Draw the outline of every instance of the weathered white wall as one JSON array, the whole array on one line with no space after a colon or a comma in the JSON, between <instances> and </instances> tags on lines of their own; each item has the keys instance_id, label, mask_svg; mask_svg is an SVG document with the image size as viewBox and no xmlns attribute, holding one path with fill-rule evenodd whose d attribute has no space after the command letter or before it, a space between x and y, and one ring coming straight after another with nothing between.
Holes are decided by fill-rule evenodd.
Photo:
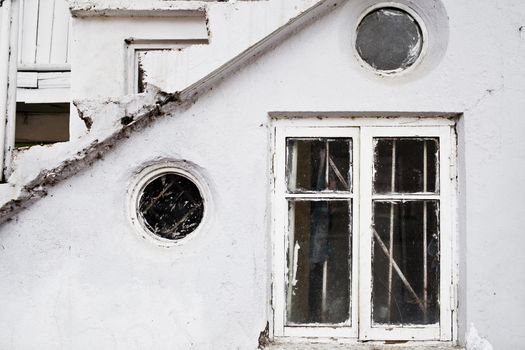
<instances>
[{"instance_id":1,"label":"weathered white wall","mask_svg":"<svg viewBox=\"0 0 525 350\"><path fill-rule=\"evenodd\" d=\"M520 219L525 216L525 188L520 185L525 169L525 120L521 115L525 109L525 70L521 61L525 53L524 36L520 31L525 15L525 4L518 0L497 1L448 1L444 1L449 18L450 32L447 51L439 64L399 79L378 78L358 65L352 51L348 18L354 17L352 1L298 34L213 89L187 110L159 119L155 124L131 136L87 170L51 190L48 196L0 227L0 297L3 305L0 314L0 348L79 349L254 349L268 318L270 262L269 257L269 111L425 111L464 112L459 131L460 179L460 335L464 336L471 324L497 349L519 349L525 341L525 256L521 252L525 240ZM161 249L137 237L126 215L126 189L135 172L146 162L159 158L184 159L199 165L212 193L212 221L205 231L183 245L169 249ZM103 83L112 83L112 77L96 75Z\"/></svg>"},{"instance_id":2,"label":"weathered white wall","mask_svg":"<svg viewBox=\"0 0 525 350\"><path fill-rule=\"evenodd\" d=\"M73 25L75 34L72 46L72 99L116 97L126 94L127 61L125 39L154 40L179 40L208 39L205 15L194 16L176 17L171 16L153 17L101 17L73 18Z\"/></svg>"},{"instance_id":3,"label":"weathered white wall","mask_svg":"<svg viewBox=\"0 0 525 350\"><path fill-rule=\"evenodd\" d=\"M198 82L207 75L221 67L270 34L302 14L308 9L320 2L320 0L299 0L233 1L229 2L199 1L171 1L155 0L129 1L121 2L113 0L69 0L74 16L72 25L75 38L71 47L72 77L72 99L103 98L120 96L128 92L126 58L124 40L129 38L142 39L197 40L206 38L210 42L205 45L190 45L183 50L158 56L152 55L152 64L158 66L158 70L148 72L156 85L170 92L178 91ZM70 129L72 139L82 136L86 130L77 118L72 118ZM91 16L92 13L104 14L104 16ZM98 57L104 51L104 57Z\"/></svg>"},{"instance_id":4,"label":"weathered white wall","mask_svg":"<svg viewBox=\"0 0 525 350\"><path fill-rule=\"evenodd\" d=\"M73 19L74 40L71 44L72 79L71 84L71 96L73 100L92 98L106 98L120 96L129 93L128 89L128 52L125 40L129 39L150 40L193 40L208 39L205 15L179 17L175 16L147 17L143 16L135 17L99 17L77 18ZM71 140L83 135L86 131L85 125L76 116L76 112L73 108L70 124Z\"/></svg>"}]
</instances>

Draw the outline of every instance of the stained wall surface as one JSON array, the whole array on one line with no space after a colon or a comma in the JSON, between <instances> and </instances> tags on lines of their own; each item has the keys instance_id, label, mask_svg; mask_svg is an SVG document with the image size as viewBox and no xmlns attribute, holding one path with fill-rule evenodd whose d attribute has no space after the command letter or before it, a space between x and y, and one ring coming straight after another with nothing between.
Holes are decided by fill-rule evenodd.
<instances>
[{"instance_id":1,"label":"stained wall surface","mask_svg":"<svg viewBox=\"0 0 525 350\"><path fill-rule=\"evenodd\" d=\"M525 240L521 222L525 214L525 189L521 184L525 167L525 99L524 36L522 30L525 6L522 1L444 1L450 30L443 58L427 69L418 70L399 78L378 77L358 64L351 45L352 1L309 26L219 84L187 109L162 118L114 147L111 152L76 176L57 185L47 196L0 227L0 300L0 349L256 349L259 335L271 317L269 310L271 273L270 216L270 111L362 111L455 112L463 114L458 126L459 185L458 208L460 339L464 337L471 324L497 349L519 349L525 340L525 256L521 253ZM211 191L210 220L200 233L177 248L160 248L139 237L129 222L127 207L129 185L145 163L165 158L195 163Z\"/></svg>"}]
</instances>

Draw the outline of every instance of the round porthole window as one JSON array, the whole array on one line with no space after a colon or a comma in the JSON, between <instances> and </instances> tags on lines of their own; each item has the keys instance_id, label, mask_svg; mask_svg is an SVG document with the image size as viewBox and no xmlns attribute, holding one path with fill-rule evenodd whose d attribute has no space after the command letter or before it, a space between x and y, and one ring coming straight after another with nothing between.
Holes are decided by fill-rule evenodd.
<instances>
[{"instance_id":1,"label":"round porthole window","mask_svg":"<svg viewBox=\"0 0 525 350\"><path fill-rule=\"evenodd\" d=\"M199 228L205 216L205 201L202 187L196 177L186 170L168 165L160 165L145 169L133 189L131 201L131 214L133 223L138 226L142 233L168 245L172 245L191 234Z\"/></svg>"},{"instance_id":2,"label":"round porthole window","mask_svg":"<svg viewBox=\"0 0 525 350\"><path fill-rule=\"evenodd\" d=\"M414 65L420 59L422 52L424 39L421 25L411 13L400 8L394 7L380 7L370 11L363 16L357 28L355 46L358 54L363 61L379 73L391 74L403 71Z\"/></svg>"}]
</instances>

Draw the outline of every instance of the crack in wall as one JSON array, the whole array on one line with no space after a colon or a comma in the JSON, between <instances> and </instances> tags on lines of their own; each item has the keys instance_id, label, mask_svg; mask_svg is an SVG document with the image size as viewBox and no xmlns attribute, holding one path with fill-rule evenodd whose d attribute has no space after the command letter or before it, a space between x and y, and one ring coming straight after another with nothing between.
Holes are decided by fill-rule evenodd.
<instances>
[{"instance_id":1,"label":"crack in wall","mask_svg":"<svg viewBox=\"0 0 525 350\"><path fill-rule=\"evenodd\" d=\"M59 165L49 169L41 170L39 174L22 187L21 192L18 196L4 203L0 208L0 224L4 222L37 200L47 195L47 189L72 176L102 157L105 153L114 147L118 140L130 137L130 133L141 129L160 116L173 113L176 108L170 108L174 106L184 109L194 104L200 96L213 89L217 85L246 66L252 63L297 32L329 13L345 0L323 0L289 21L284 25L238 55L222 66L213 71L198 81L179 92L172 93L158 92L157 102L153 105L145 105L136 113L124 113L124 117L120 118L121 127L107 137L103 141L95 140L76 154L76 156L65 160ZM79 117L85 122L88 129L93 128L94 122L92 118L87 116L85 111L79 111ZM98 104L119 103L114 101L106 101ZM88 110L97 111L92 104ZM120 106L124 111L126 107Z\"/></svg>"},{"instance_id":2,"label":"crack in wall","mask_svg":"<svg viewBox=\"0 0 525 350\"><path fill-rule=\"evenodd\" d=\"M105 153L114 148L118 140L130 137L131 133L143 128L152 121L161 116L168 114L167 111L173 104L184 107L186 103L179 100L178 94L171 94L161 93L161 100L144 111L142 110L136 114L131 114L121 118L131 121L114 133L104 141L94 140L86 147L77 153L73 159L67 159L59 165L51 169L42 170L35 178L24 186L21 191L21 195L16 198L9 201L0 208L0 224L10 219L10 218L29 206L37 200L46 196L48 189L54 186L61 181L66 179L78 173L86 167L90 166L96 161L102 158Z\"/></svg>"}]
</instances>

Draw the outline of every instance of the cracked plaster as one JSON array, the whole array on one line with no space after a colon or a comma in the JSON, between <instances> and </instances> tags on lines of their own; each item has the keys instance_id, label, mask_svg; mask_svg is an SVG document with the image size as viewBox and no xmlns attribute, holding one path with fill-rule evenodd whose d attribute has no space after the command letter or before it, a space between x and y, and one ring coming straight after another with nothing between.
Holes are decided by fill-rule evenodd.
<instances>
[{"instance_id":1,"label":"cracked plaster","mask_svg":"<svg viewBox=\"0 0 525 350\"><path fill-rule=\"evenodd\" d=\"M459 30L458 17L475 22L469 24L481 31L485 18L470 19L460 14L471 10L470 6L448 4L452 11L452 26L451 55L446 57L443 64L450 69L431 82L436 96L425 94L424 89L407 90L401 85L385 82L378 83L355 73L365 92L372 87L377 88L379 95L387 96L393 87L405 94L411 91L414 98L423 97L414 108L418 110L438 110L445 107L448 111L466 111L464 131L467 145L468 169L465 175L469 182L468 217L475 219L468 222L469 248L468 260L480 263L494 248L488 242L489 236L481 240L471 233L483 232L483 217L487 214L486 210L473 202L482 202L488 198L498 198L499 188L491 189L486 186L487 177L495 181L502 167L492 168L504 152L518 152L511 145L522 145L512 129L520 126L519 120L512 119L512 113L516 113L515 96L523 96L523 87L518 83L524 72L512 57L505 58L505 74L491 70L501 54L494 51L486 51L486 42L497 38L487 33L483 42L475 42L468 48L478 54L476 64L462 69L455 69L453 63L460 62L463 55L473 54L463 49L464 40L457 34ZM31 148L18 154L15 160L16 169L9 179L9 183L1 186L0 199L4 201L2 216L6 219L25 205L45 195L48 187L90 165L111 148L114 142L130 136L130 131L140 128L161 114L172 113L188 104L193 103L200 92L206 91L212 86L210 82L215 82L231 74L232 70L224 70L222 76L209 75L199 81L205 85L191 84L183 89L180 94L167 94L152 88L145 94L118 98L79 101L77 105L85 118L91 118L93 122L91 129L86 135L67 144ZM492 303L486 303L488 289L501 289L502 273L488 283L486 279L486 271L471 264L471 272L467 276L470 285L478 285L469 292L470 297L467 305L460 305L469 311L470 318L487 317L484 310L492 307ZM404 105L387 97L376 103L384 110L402 109ZM326 108L329 104L314 100L313 95L311 100L304 102L304 108L310 110ZM518 27L509 15L509 21L501 32L518 34ZM353 92L362 98L350 104L359 110L368 106L366 99L359 95L359 91ZM518 45L513 38L511 50L517 58L523 52L523 45ZM491 154L490 160L485 152L477 152L473 149L482 142ZM494 136L492 124L499 120L500 132ZM486 3L479 14L489 13L492 7ZM122 125L122 118L132 118L133 123ZM485 325L486 332L501 334ZM211 63L208 67L214 73L217 66ZM508 234L515 231L502 228L501 232ZM495 94L490 92L494 86L500 86ZM471 305L482 302L485 306L482 311L480 305ZM524 5L514 4L524 12ZM462 23L467 29L472 30L468 23ZM495 144L500 145L498 149L490 148ZM493 222L484 223L492 227ZM471 80L461 79L470 76ZM499 110L507 111L500 115ZM448 88L447 94L441 95ZM501 216L508 215L501 211ZM505 176L516 176L512 173Z\"/></svg>"},{"instance_id":2,"label":"cracked plaster","mask_svg":"<svg viewBox=\"0 0 525 350\"><path fill-rule=\"evenodd\" d=\"M269 41L262 40L256 45L222 65L219 71L213 70L213 64L207 67L213 71L197 82L182 88L180 92L170 93L163 92L152 83L148 84L148 91L142 94L111 98L85 99L78 99L73 102L77 112L72 114L72 118L76 115L82 124L80 135L68 142L42 146L34 146L29 149L22 149L15 153L13 161L13 171L8 174L8 183L0 185L0 222L4 221L38 199L46 195L46 188L74 174L89 165L112 147L113 143L124 137L128 137L128 130L135 129L145 120L149 120L153 117L170 112L175 104L191 103L203 92L235 70L252 60L289 35L292 30L296 30L309 23L311 18L301 17L291 22L294 26L287 25L285 30L275 31ZM96 8L120 8L124 2L107 2L72 3L72 12L76 9L93 10L92 5ZM332 8L338 1L324 0L317 3L325 5L314 7L311 12L312 19ZM298 1L306 7L296 7L294 14L298 11L307 9L314 1ZM157 7L143 3L139 5L135 2L132 7L152 9ZM166 7L174 6L163 1L151 1ZM251 40L258 40L258 35Z\"/></svg>"}]
</instances>

